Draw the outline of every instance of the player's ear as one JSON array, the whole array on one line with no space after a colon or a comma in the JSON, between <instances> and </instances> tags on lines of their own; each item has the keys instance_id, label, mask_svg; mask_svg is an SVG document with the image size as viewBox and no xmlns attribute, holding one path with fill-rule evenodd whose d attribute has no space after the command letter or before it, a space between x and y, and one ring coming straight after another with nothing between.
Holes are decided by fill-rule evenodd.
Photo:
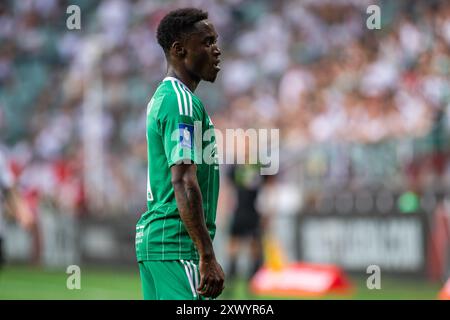
<instances>
[{"instance_id":1,"label":"player's ear","mask_svg":"<svg viewBox=\"0 0 450 320\"><path fill-rule=\"evenodd\" d=\"M175 41L172 45L171 50L174 55L179 58L184 58L186 55L186 50L184 46L183 46L181 42L177 41Z\"/></svg>"}]
</instances>

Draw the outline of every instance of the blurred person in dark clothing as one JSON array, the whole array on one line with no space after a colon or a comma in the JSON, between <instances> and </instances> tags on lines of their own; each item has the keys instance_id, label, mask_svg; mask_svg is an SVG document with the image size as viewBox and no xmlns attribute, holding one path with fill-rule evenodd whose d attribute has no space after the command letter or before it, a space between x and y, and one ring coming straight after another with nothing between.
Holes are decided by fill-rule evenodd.
<instances>
[{"instance_id":1,"label":"blurred person in dark clothing","mask_svg":"<svg viewBox=\"0 0 450 320\"><path fill-rule=\"evenodd\" d=\"M263 225L263 219L256 207L256 201L264 180L260 173L260 166L255 164L234 165L230 170L229 175L230 179L236 190L236 206L231 220L230 231L230 236L227 249L228 257L228 279L232 282L236 279L237 273L237 263L239 254L243 245L250 244L250 268L247 280L250 280L253 276L263 264L263 247L262 243Z\"/></svg>"}]
</instances>

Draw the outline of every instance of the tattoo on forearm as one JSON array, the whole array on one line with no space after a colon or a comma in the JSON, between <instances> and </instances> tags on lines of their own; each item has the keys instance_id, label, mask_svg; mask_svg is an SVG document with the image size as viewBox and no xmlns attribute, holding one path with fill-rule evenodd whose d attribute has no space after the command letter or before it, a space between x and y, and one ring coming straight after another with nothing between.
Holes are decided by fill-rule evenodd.
<instances>
[{"instance_id":1,"label":"tattoo on forearm","mask_svg":"<svg viewBox=\"0 0 450 320\"><path fill-rule=\"evenodd\" d=\"M203 213L203 208L201 194L198 186L194 185L182 184L175 190L176 200L177 200L181 218L189 234L200 254L210 254L212 250L210 243L211 243L207 229Z\"/></svg>"}]
</instances>

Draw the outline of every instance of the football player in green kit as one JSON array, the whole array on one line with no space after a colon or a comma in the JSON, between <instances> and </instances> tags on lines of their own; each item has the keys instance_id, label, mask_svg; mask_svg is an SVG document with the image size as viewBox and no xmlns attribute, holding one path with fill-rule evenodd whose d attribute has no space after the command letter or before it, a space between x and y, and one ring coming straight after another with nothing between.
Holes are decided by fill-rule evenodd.
<instances>
[{"instance_id":1,"label":"football player in green kit","mask_svg":"<svg viewBox=\"0 0 450 320\"><path fill-rule=\"evenodd\" d=\"M219 71L219 57L221 53L217 45L217 33L206 12L191 7L170 12L160 22L157 32L157 39L164 51L168 65L167 75L159 84L147 107L147 146L148 150L147 211L143 213L136 226L136 251L140 272L144 299L168 299L172 300L185 299L197 300L218 297L224 288L224 273L215 256L212 243L216 229L215 223L219 186L219 173L217 161L206 161L204 155L212 157L216 160L217 150L214 133L204 140L202 135L204 131L214 132L214 126L203 104L194 93L197 86L201 80L214 82Z\"/></svg>"}]
</instances>

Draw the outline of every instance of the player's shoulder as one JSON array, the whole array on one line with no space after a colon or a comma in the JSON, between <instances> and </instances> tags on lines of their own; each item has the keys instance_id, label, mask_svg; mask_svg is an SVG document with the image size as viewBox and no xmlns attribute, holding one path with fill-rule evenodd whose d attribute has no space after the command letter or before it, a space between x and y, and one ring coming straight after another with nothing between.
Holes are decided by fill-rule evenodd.
<instances>
[{"instance_id":1,"label":"player's shoulder","mask_svg":"<svg viewBox=\"0 0 450 320\"><path fill-rule=\"evenodd\" d=\"M160 84L153 98L155 105L158 109L158 118L175 117L183 116L184 117L194 117L193 110L195 108L196 98L185 86L176 79L168 77Z\"/></svg>"},{"instance_id":2,"label":"player's shoulder","mask_svg":"<svg viewBox=\"0 0 450 320\"><path fill-rule=\"evenodd\" d=\"M147 114L151 114L155 117L166 114L175 111L175 107L177 103L177 98L175 94L171 88L165 82L161 82L158 86L150 100L147 106Z\"/></svg>"}]
</instances>

